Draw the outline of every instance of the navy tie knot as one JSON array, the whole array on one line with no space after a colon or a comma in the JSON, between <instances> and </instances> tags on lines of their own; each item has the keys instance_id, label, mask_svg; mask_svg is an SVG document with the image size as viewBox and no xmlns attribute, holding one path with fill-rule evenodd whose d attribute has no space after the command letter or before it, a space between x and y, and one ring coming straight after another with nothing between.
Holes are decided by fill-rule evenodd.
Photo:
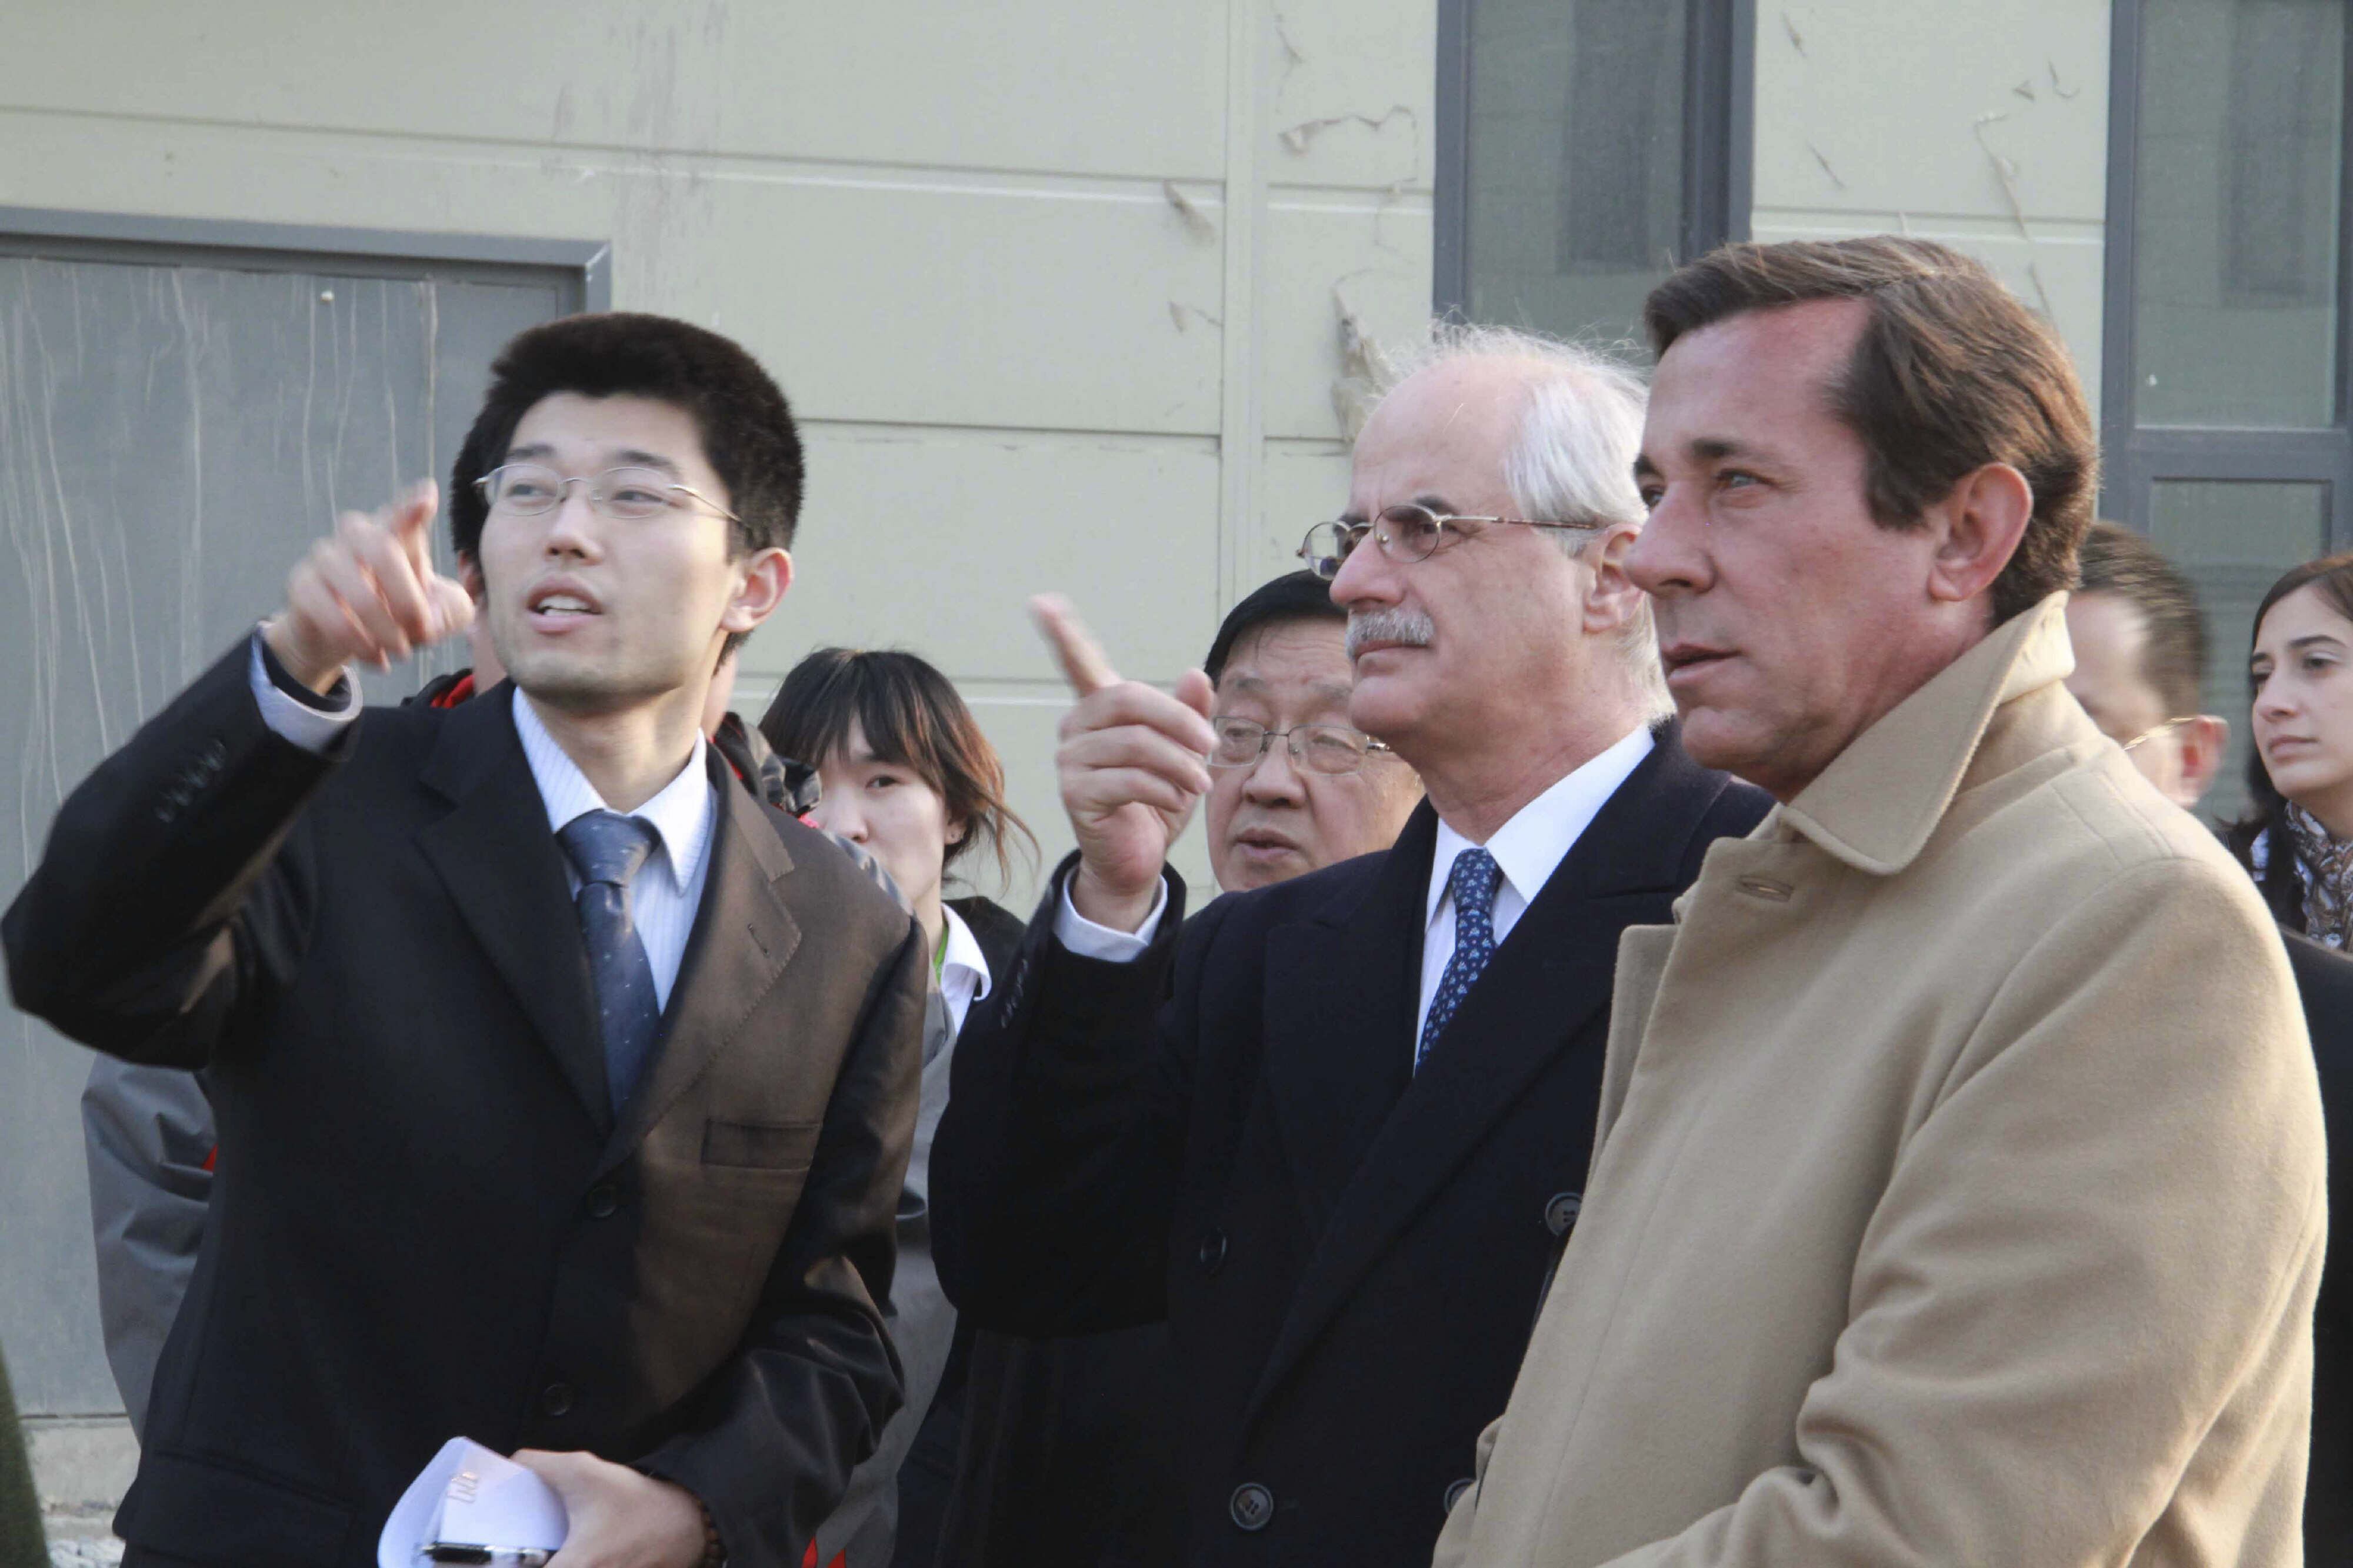
<instances>
[{"instance_id":1,"label":"navy tie knot","mask_svg":"<svg viewBox=\"0 0 2353 1568\"><path fill-rule=\"evenodd\" d=\"M1417 1050L1414 1063L1417 1071L1458 1010L1465 995L1492 959L1496 944L1493 924L1493 906L1502 880L1500 868L1490 852L1477 846L1461 850L1450 873L1449 886L1455 914L1455 945L1432 999Z\"/></svg>"},{"instance_id":2,"label":"navy tie knot","mask_svg":"<svg viewBox=\"0 0 2353 1568\"><path fill-rule=\"evenodd\" d=\"M657 839L653 829L642 820L604 809L584 814L565 826L556 837L584 883L602 883L626 889L651 854Z\"/></svg>"},{"instance_id":3,"label":"navy tie knot","mask_svg":"<svg viewBox=\"0 0 2353 1568\"><path fill-rule=\"evenodd\" d=\"M1492 910L1501 879L1500 867L1490 852L1480 847L1471 847L1457 856L1449 882L1458 921L1458 943L1464 921L1472 918L1492 935Z\"/></svg>"}]
</instances>

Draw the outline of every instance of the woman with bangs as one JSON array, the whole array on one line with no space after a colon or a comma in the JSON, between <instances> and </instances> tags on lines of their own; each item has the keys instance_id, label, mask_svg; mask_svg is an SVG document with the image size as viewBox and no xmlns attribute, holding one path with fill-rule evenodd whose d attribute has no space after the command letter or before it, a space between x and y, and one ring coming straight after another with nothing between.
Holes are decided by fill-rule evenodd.
<instances>
[{"instance_id":1,"label":"woman with bangs","mask_svg":"<svg viewBox=\"0 0 2353 1568\"><path fill-rule=\"evenodd\" d=\"M1024 931L1024 921L985 896L945 897L948 877L982 847L1009 883L1016 839L1035 858L1035 839L1007 803L1002 762L954 687L938 669L913 653L834 648L813 652L788 674L759 728L776 752L816 764L820 797L807 820L868 850L892 876L932 943L934 981L929 1003L914 1147L898 1213L899 1259L889 1317L903 1366L906 1405L886 1428L877 1453L854 1472L849 1493L812 1545L805 1568L931 1568L955 1468L969 1342L940 1289L929 1251L928 1153L948 1092L952 1046L969 1012L1008 966Z\"/></svg>"}]
</instances>

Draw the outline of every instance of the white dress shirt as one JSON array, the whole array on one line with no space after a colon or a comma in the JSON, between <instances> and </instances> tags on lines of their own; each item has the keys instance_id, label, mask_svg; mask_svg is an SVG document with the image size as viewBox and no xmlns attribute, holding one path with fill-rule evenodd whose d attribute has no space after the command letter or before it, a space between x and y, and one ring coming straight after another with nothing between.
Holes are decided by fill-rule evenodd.
<instances>
[{"instance_id":1,"label":"white dress shirt","mask_svg":"<svg viewBox=\"0 0 2353 1568\"><path fill-rule=\"evenodd\" d=\"M1491 916L1494 939L1499 947L1604 805L1653 748L1651 731L1639 728L1549 787L1505 822L1484 844L1502 871ZM1456 858L1472 843L1441 820L1438 826L1426 898L1427 921L1414 1038L1416 1046L1455 945L1456 917L1449 885Z\"/></svg>"},{"instance_id":2,"label":"white dress shirt","mask_svg":"<svg viewBox=\"0 0 2353 1568\"><path fill-rule=\"evenodd\" d=\"M1485 846L1502 873L1491 916L1495 940L1499 946L1603 805L1653 748L1650 729L1641 726L1531 800L1492 836ZM1413 1047L1418 1047L1419 1036L1455 944L1455 914L1449 886L1455 859L1472 842L1440 820L1426 894L1427 921ZM1152 912L1135 933L1124 933L1089 921L1076 910L1065 884L1060 894L1054 933L1065 948L1080 955L1113 962L1132 962L1147 949L1167 902L1165 877Z\"/></svg>"},{"instance_id":3,"label":"white dress shirt","mask_svg":"<svg viewBox=\"0 0 2353 1568\"><path fill-rule=\"evenodd\" d=\"M972 1005L990 994L992 978L987 961L974 933L954 909L944 904L944 953L939 971L939 986L947 1014L950 1037L958 1035Z\"/></svg>"},{"instance_id":4,"label":"white dress shirt","mask_svg":"<svg viewBox=\"0 0 2353 1568\"><path fill-rule=\"evenodd\" d=\"M654 828L658 846L630 886L630 916L649 960L659 1005L666 1009L695 920L707 877L718 802L703 754L706 742L698 735L695 751L675 779L630 814ZM512 695L512 719L553 830L559 831L580 815L610 808L548 731L519 689ZM256 634L248 678L265 724L282 738L307 750L321 752L362 709L353 691L340 710L313 707L279 689L269 678ZM576 895L580 880L565 856L568 885Z\"/></svg>"}]
</instances>

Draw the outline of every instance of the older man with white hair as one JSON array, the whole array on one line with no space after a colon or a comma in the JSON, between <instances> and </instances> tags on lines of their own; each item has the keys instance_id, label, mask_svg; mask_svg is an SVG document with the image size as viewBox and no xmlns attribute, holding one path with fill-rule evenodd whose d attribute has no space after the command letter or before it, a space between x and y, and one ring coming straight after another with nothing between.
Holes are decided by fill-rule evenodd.
<instances>
[{"instance_id":1,"label":"older man with white hair","mask_svg":"<svg viewBox=\"0 0 2353 1568\"><path fill-rule=\"evenodd\" d=\"M1580 1206L1620 931L1665 916L1714 839L1754 826L1764 797L1685 757L1665 708L1642 598L1621 565L1644 514L1630 476L1643 418L1641 382L1599 355L1519 333L1443 330L1379 402L1356 444L1349 510L1302 549L1350 616L1351 720L1419 772L1429 793L1391 849L1215 902L1190 922L1166 851L1209 783L1208 684L1196 672L1170 693L1119 678L1062 606L1040 607L1080 700L1062 726L1060 787L1078 840L998 992L968 1021L933 1159L935 1255L951 1296L980 1325L1031 1335L1081 1332L1167 1318L1178 1363L1189 1563L1380 1565L1425 1563L1480 1426L1503 1407L1544 1286Z\"/></svg>"}]
</instances>

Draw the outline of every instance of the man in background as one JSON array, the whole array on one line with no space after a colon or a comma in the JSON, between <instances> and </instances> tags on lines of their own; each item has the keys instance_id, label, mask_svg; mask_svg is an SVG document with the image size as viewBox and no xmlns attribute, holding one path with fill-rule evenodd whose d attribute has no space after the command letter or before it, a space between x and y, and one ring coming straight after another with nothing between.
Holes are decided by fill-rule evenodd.
<instances>
[{"instance_id":1,"label":"man in background","mask_svg":"<svg viewBox=\"0 0 2353 1568\"><path fill-rule=\"evenodd\" d=\"M964 1434L939 1563L963 1568L1176 1568L1183 1549L1183 1506L1175 1414L1178 1395L1163 1322L1103 1332L1039 1340L977 1331L972 1334ZM1352 674L1345 643L1345 616L1324 579L1302 570L1269 581L1236 605L1218 629L1203 666L1215 691L1212 722L1250 762L1212 769L1205 815L1212 868L1219 888L1229 892L1265 887L1390 846L1420 796L1419 779L1392 752L1375 746L1347 721Z\"/></svg>"},{"instance_id":2,"label":"man in background","mask_svg":"<svg viewBox=\"0 0 2353 1568\"><path fill-rule=\"evenodd\" d=\"M2124 748L2144 777L2177 805L2193 813L2218 774L2227 751L2229 721L2198 710L2208 644L2206 626L2193 584L2145 536L2110 521L2095 521L2086 533L2081 554L2081 581L2066 605L2066 622L2075 666L2065 685L2102 731Z\"/></svg>"}]
</instances>

